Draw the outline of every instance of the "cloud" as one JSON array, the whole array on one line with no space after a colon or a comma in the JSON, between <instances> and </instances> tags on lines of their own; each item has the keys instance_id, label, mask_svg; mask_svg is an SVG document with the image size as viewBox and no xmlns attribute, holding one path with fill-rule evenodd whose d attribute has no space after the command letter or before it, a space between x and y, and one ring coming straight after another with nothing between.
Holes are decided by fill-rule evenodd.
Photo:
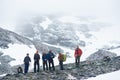
<instances>
[{"instance_id":1,"label":"cloud","mask_svg":"<svg viewBox=\"0 0 120 80\"><path fill-rule=\"evenodd\" d=\"M119 6L120 1L118 0L98 0L100 1L96 0L0 0L0 24L1 22L5 24L12 22L10 23L14 23L19 16L23 14L28 14L28 15L33 13L42 14L60 14L73 15L90 16L96 16L102 18L107 21L107 20L113 22L117 22L120 17Z\"/></svg>"}]
</instances>

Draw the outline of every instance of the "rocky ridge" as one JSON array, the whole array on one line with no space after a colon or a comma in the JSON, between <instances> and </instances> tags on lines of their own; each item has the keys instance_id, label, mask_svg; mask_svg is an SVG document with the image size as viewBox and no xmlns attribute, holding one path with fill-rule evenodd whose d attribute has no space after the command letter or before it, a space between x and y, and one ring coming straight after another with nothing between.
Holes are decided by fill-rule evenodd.
<instances>
[{"instance_id":1,"label":"rocky ridge","mask_svg":"<svg viewBox=\"0 0 120 80\"><path fill-rule=\"evenodd\" d=\"M23 74L11 74L7 75L0 80L83 80L87 79L91 77L95 77L99 75L108 73L113 72L119 70L120 70L120 56L118 56L116 57L111 58L107 59L109 58L99 60L91 61L85 61L81 62L80 66L78 67L74 67L76 66L72 63L73 64L64 64L64 66L65 70L59 70L59 66L56 66L56 70L54 71L41 71L38 73L32 73L32 72L25 75Z\"/></svg>"},{"instance_id":2,"label":"rocky ridge","mask_svg":"<svg viewBox=\"0 0 120 80\"><path fill-rule=\"evenodd\" d=\"M0 64L1 62L0 67L0 75L7 73L10 73L8 74L12 73L11 66L10 67L9 62L14 61L12 60L16 60L12 58L8 55L3 55L2 51L1 53L0 51Z\"/></svg>"},{"instance_id":3,"label":"rocky ridge","mask_svg":"<svg viewBox=\"0 0 120 80\"><path fill-rule=\"evenodd\" d=\"M105 59L103 58L109 56L110 58L118 56L117 55L117 54L109 51L107 50L99 49L101 50L99 50L92 54L87 58L87 60L92 61L96 60Z\"/></svg>"}]
</instances>

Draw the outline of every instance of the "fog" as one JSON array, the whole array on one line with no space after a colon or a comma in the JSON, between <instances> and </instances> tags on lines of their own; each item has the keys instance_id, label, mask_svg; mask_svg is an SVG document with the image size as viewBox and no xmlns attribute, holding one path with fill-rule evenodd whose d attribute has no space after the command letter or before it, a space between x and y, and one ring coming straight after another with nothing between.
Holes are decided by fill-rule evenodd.
<instances>
[{"instance_id":1,"label":"fog","mask_svg":"<svg viewBox=\"0 0 120 80\"><path fill-rule=\"evenodd\" d=\"M119 6L120 0L0 0L0 27L9 28L12 30L13 30L17 20L18 20L21 15L25 14L29 15L30 14L44 14L61 15L59 14L65 15L82 16L94 16L103 19L103 21L106 21L111 23L118 24L120 19L120 9L119 11L120 4Z\"/></svg>"}]
</instances>

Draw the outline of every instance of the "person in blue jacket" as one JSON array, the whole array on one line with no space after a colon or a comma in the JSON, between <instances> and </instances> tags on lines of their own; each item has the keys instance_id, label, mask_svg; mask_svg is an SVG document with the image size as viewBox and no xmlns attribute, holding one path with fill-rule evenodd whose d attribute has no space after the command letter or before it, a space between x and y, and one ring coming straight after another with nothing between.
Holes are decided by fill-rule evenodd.
<instances>
[{"instance_id":1,"label":"person in blue jacket","mask_svg":"<svg viewBox=\"0 0 120 80\"><path fill-rule=\"evenodd\" d=\"M27 54L27 55L24 59L24 65L25 65L24 69L24 73L28 73L29 66L29 62L31 62L31 60L28 53Z\"/></svg>"},{"instance_id":2,"label":"person in blue jacket","mask_svg":"<svg viewBox=\"0 0 120 80\"><path fill-rule=\"evenodd\" d=\"M50 50L47 55L48 55L49 68L50 72L51 70L51 66L52 64L52 69L54 72L55 69L54 64L54 60L53 59L55 56L52 51L53 50Z\"/></svg>"},{"instance_id":3,"label":"person in blue jacket","mask_svg":"<svg viewBox=\"0 0 120 80\"><path fill-rule=\"evenodd\" d=\"M48 59L48 55L44 52L43 51L42 58L43 64L43 68L44 72L46 70L48 70L48 61L47 63Z\"/></svg>"}]
</instances>

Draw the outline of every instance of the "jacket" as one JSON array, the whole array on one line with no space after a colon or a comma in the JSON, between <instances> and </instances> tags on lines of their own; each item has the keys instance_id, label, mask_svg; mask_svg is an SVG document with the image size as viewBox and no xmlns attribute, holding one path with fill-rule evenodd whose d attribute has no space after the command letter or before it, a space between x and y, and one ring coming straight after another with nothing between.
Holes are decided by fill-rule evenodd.
<instances>
[{"instance_id":1,"label":"jacket","mask_svg":"<svg viewBox=\"0 0 120 80\"><path fill-rule=\"evenodd\" d=\"M48 54L43 54L42 57L43 62L44 61L48 60Z\"/></svg>"},{"instance_id":2,"label":"jacket","mask_svg":"<svg viewBox=\"0 0 120 80\"><path fill-rule=\"evenodd\" d=\"M59 61L63 61L63 54L59 53L58 59Z\"/></svg>"},{"instance_id":3,"label":"jacket","mask_svg":"<svg viewBox=\"0 0 120 80\"><path fill-rule=\"evenodd\" d=\"M75 55L75 57L83 55L82 54L82 50L80 48L76 48L78 49L75 49L74 57Z\"/></svg>"},{"instance_id":4,"label":"jacket","mask_svg":"<svg viewBox=\"0 0 120 80\"><path fill-rule=\"evenodd\" d=\"M35 52L34 56L34 60L37 61L41 60L40 59L40 56L37 52L37 55Z\"/></svg>"},{"instance_id":5,"label":"jacket","mask_svg":"<svg viewBox=\"0 0 120 80\"><path fill-rule=\"evenodd\" d=\"M49 61L54 60L52 59L56 56L51 52L49 52L48 55L48 59Z\"/></svg>"},{"instance_id":6,"label":"jacket","mask_svg":"<svg viewBox=\"0 0 120 80\"><path fill-rule=\"evenodd\" d=\"M26 56L24 59L24 63L28 63L32 61L31 60L29 56Z\"/></svg>"}]
</instances>

